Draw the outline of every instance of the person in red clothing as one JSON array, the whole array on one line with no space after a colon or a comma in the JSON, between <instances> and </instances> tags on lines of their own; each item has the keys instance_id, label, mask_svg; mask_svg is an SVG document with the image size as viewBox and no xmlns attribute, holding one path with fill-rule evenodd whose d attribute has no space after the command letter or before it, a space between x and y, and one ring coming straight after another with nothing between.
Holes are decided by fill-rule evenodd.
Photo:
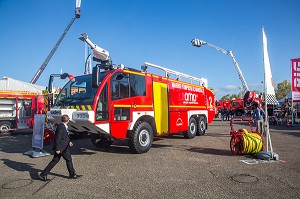
<instances>
[{"instance_id":1,"label":"person in red clothing","mask_svg":"<svg viewBox=\"0 0 300 199\"><path fill-rule=\"evenodd\" d=\"M69 178L72 179L76 179L80 177L81 177L81 175L77 175L73 166L71 154L69 148L73 146L73 144L70 140L68 131L68 127L67 125L70 119L69 119L68 115L63 115L62 118L62 123L59 124L56 129L55 135L55 139L53 147L54 153L54 157L44 170L39 174L39 178L44 181L48 180L47 179L47 176L50 172L53 167L58 163L61 157L63 157L66 161L67 167L69 174Z\"/></svg>"}]
</instances>

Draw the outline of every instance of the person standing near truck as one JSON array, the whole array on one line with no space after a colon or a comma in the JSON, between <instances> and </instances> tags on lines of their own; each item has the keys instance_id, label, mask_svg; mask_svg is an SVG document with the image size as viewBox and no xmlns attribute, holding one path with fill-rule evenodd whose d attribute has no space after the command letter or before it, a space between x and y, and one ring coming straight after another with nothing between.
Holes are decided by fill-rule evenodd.
<instances>
[{"instance_id":1,"label":"person standing near truck","mask_svg":"<svg viewBox=\"0 0 300 199\"><path fill-rule=\"evenodd\" d=\"M54 152L54 156L52 160L43 171L39 174L39 178L44 181L48 180L47 179L47 176L50 172L53 167L58 163L61 157L63 157L66 161L67 167L69 174L69 178L72 179L76 179L80 177L81 177L81 175L77 175L73 166L71 154L69 148L73 146L73 144L70 140L68 131L68 127L67 125L70 119L69 119L68 115L63 115L62 118L62 123L59 124L56 129L55 135L55 139L53 147Z\"/></svg>"},{"instance_id":2,"label":"person standing near truck","mask_svg":"<svg viewBox=\"0 0 300 199\"><path fill-rule=\"evenodd\" d=\"M260 103L254 111L253 118L256 122L256 131L260 133L262 135L264 135L263 126L264 126L263 123L264 119L263 118L265 115L265 113L263 109L262 108L261 104Z\"/></svg>"}]
</instances>

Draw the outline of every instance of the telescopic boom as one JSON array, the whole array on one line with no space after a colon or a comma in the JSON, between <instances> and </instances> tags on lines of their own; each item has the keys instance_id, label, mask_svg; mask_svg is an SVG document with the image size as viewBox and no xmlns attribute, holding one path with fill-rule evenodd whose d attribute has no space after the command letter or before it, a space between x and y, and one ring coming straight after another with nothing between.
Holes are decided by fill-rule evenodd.
<instances>
[{"instance_id":1,"label":"telescopic boom","mask_svg":"<svg viewBox=\"0 0 300 199\"><path fill-rule=\"evenodd\" d=\"M244 92L250 91L249 90L249 88L247 84L240 68L237 61L236 60L232 52L233 51L226 50L217 46L210 44L202 40L196 39L194 39L191 41L193 46L200 47L203 45L206 45L216 49L221 52L225 54L230 56L232 59L237 72L240 80L241 80Z\"/></svg>"},{"instance_id":2,"label":"telescopic boom","mask_svg":"<svg viewBox=\"0 0 300 199\"><path fill-rule=\"evenodd\" d=\"M35 84L38 79L48 64L52 57L55 53L62 41L66 35L68 31L71 27L75 20L75 19L80 18L80 8L81 0L77 0L76 3L75 17L71 19L71 20L61 36L43 63L35 75L30 82L30 83Z\"/></svg>"}]
</instances>

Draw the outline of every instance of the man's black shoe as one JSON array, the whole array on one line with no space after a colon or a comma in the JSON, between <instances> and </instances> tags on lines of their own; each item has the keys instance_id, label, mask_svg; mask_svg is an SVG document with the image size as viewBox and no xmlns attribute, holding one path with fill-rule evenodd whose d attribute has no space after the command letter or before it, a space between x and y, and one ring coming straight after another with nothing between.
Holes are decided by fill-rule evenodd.
<instances>
[{"instance_id":1,"label":"man's black shoe","mask_svg":"<svg viewBox=\"0 0 300 199\"><path fill-rule=\"evenodd\" d=\"M81 175L74 174L76 175L71 175L70 174L69 179L77 179L83 176Z\"/></svg>"},{"instance_id":2,"label":"man's black shoe","mask_svg":"<svg viewBox=\"0 0 300 199\"><path fill-rule=\"evenodd\" d=\"M48 181L47 176L44 176L40 174L38 174L39 179L43 181Z\"/></svg>"}]
</instances>

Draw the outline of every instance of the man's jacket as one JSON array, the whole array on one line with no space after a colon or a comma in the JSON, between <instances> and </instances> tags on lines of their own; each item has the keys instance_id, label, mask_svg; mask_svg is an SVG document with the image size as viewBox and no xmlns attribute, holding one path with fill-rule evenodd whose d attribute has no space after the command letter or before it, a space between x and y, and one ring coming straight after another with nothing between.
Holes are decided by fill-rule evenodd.
<instances>
[{"instance_id":1,"label":"man's jacket","mask_svg":"<svg viewBox=\"0 0 300 199\"><path fill-rule=\"evenodd\" d=\"M57 126L55 134L55 139L53 147L53 150L56 151L60 150L62 152L67 149L68 145L69 147L70 139L67 130L64 124L65 123L61 123Z\"/></svg>"}]
</instances>

